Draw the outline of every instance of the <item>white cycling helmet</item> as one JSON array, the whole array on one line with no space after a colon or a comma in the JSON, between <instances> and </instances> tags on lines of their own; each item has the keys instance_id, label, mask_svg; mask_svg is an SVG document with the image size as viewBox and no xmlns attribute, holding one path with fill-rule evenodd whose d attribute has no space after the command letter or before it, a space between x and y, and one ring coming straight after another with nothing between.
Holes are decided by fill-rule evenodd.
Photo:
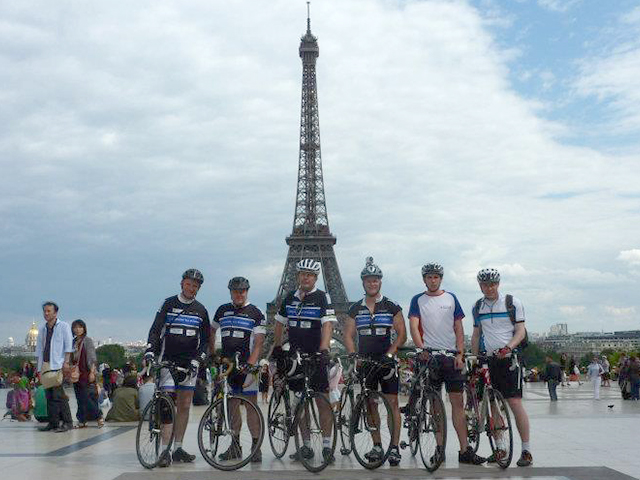
<instances>
[{"instance_id":1,"label":"white cycling helmet","mask_svg":"<svg viewBox=\"0 0 640 480\"><path fill-rule=\"evenodd\" d=\"M490 268L486 268L478 271L477 278L478 282L485 283L500 283L500 275L497 269Z\"/></svg>"},{"instance_id":2,"label":"white cycling helmet","mask_svg":"<svg viewBox=\"0 0 640 480\"><path fill-rule=\"evenodd\" d=\"M366 277L375 277L382 278L383 274L381 270L377 265L373 263L373 257L366 257L366 264L364 268L361 272L361 279L364 279Z\"/></svg>"},{"instance_id":3,"label":"white cycling helmet","mask_svg":"<svg viewBox=\"0 0 640 480\"><path fill-rule=\"evenodd\" d=\"M313 273L317 275L321 272L321 263L313 259L303 259L296 264L296 268L297 272L308 272Z\"/></svg>"}]
</instances>

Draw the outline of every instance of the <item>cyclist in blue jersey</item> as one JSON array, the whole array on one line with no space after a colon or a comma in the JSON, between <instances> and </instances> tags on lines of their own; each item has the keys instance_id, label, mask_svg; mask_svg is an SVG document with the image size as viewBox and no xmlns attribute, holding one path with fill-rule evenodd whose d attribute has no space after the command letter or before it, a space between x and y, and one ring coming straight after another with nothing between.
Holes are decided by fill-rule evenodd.
<instances>
[{"instance_id":1,"label":"cyclist in blue jersey","mask_svg":"<svg viewBox=\"0 0 640 480\"><path fill-rule=\"evenodd\" d=\"M188 369L189 373L176 372L173 376L167 368L160 371L160 388L172 393L176 401L176 414L175 425L163 427L163 444L168 445L171 434L170 428L174 428L175 434L174 451L172 455L167 451L160 460L159 467L168 467L172 461L189 463L195 461L195 456L188 453L182 448L182 444L187 425L199 367L206 357L209 343L210 327L209 315L205 307L199 302L195 298L204 280L202 273L195 269L189 269L183 273L181 284L181 293L166 299L157 313L149 333L147 349L144 356L144 364L151 364L156 357L160 361L170 361L183 368Z\"/></svg>"},{"instance_id":2,"label":"cyclist in blue jersey","mask_svg":"<svg viewBox=\"0 0 640 480\"><path fill-rule=\"evenodd\" d=\"M462 372L464 365L463 353L464 349L464 334L462 322L464 314L455 294L441 289L444 270L441 264L429 263L422 267L422 276L426 291L414 296L411 302L409 313L411 334L416 346L422 348L457 352L455 358L439 355L438 360L430 371L432 386L439 391L444 382L452 408L452 421L458 437L460 448L458 457L459 463L479 465L487 460L477 455L468 444L467 435L467 426L463 406L463 391L465 378ZM444 445L437 445L437 453L444 458Z\"/></svg>"},{"instance_id":3,"label":"cyclist in blue jersey","mask_svg":"<svg viewBox=\"0 0 640 480\"><path fill-rule=\"evenodd\" d=\"M317 392L326 392L328 401L328 356L334 324L337 320L326 293L315 287L321 268L320 262L312 259L303 259L296 264L298 288L286 295L275 318L273 357L277 359L287 355L282 349L284 329L287 328L290 347L290 352L313 353L319 352L323 354L319 364L310 379L311 388ZM331 422L332 411L323 403L318 402L323 438L323 455L328 461L333 462ZM297 461L298 453L310 459L314 452L309 446L309 438L303 438L303 446L291 458ZM289 388L295 392L301 392L304 387L304 379L289 381Z\"/></svg>"},{"instance_id":4,"label":"cyclist in blue jersey","mask_svg":"<svg viewBox=\"0 0 640 480\"><path fill-rule=\"evenodd\" d=\"M229 281L228 286L232 302L219 306L212 322L212 333L210 339L210 351L215 353L215 331L220 328L222 347L222 356L233 360L238 352L240 362L255 366L259 360L266 332L266 320L261 310L248 301L249 281L243 277L234 277ZM233 371L227 379L230 386L232 394L242 396L257 406L257 392L258 382L257 375ZM235 438L228 450L218 456L222 462L242 458L242 448L238 439L239 438L242 419L238 400L229 400L229 407L231 418L238 420L238 424L232 426L235 433ZM247 423L252 436L254 446L259 440L260 427L259 423L260 419L254 413L247 410ZM261 451L257 450L250 461L259 463L262 459Z\"/></svg>"},{"instance_id":5,"label":"cyclist in blue jersey","mask_svg":"<svg viewBox=\"0 0 640 480\"><path fill-rule=\"evenodd\" d=\"M358 333L358 353L377 361L388 363L395 373L391 378L386 378L389 371L380 371L374 376L367 379L369 388L377 390L379 384L383 394L391 405L395 422L388 459L390 465L396 466L401 462L401 457L398 447L401 425L401 421L397 395L399 386L399 382L394 357L399 347L405 343L407 337L405 323L401 307L380 293L383 274L380 268L373 262L373 257L368 257L364 268L361 273L361 278L365 292L365 297L352 305L344 326L344 343L349 353L355 352L354 335ZM370 459L381 459L384 453L378 432L378 438L373 437L374 445L372 451L368 453ZM392 332L395 332L396 339L392 341Z\"/></svg>"}]
</instances>

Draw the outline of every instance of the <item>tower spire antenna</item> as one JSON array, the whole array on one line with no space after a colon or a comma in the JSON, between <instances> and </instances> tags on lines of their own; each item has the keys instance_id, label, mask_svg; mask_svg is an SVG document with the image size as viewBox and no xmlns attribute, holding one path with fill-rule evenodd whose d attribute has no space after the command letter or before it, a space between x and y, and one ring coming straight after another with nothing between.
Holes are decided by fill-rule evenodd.
<instances>
[{"instance_id":1,"label":"tower spire antenna","mask_svg":"<svg viewBox=\"0 0 640 480\"><path fill-rule=\"evenodd\" d=\"M307 21L307 32L310 33L310 1L307 1L307 14L308 12Z\"/></svg>"}]
</instances>

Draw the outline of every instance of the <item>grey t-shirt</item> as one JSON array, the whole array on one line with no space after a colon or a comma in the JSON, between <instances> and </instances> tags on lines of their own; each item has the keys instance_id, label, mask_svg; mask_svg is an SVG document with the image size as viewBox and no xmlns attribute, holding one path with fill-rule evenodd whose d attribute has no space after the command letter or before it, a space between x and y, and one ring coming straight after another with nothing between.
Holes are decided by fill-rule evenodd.
<instances>
[{"instance_id":1,"label":"grey t-shirt","mask_svg":"<svg viewBox=\"0 0 640 480\"><path fill-rule=\"evenodd\" d=\"M155 382L150 381L145 383L139 387L138 391L139 399L139 406L141 415L147 405L151 400L155 391Z\"/></svg>"}]
</instances>

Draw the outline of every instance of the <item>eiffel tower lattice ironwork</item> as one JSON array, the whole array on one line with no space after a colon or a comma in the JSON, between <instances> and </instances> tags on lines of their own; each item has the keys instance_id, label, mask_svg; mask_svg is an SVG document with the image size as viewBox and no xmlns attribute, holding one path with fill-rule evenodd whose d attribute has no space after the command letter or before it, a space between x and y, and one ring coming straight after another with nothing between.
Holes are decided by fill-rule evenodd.
<instances>
[{"instance_id":1,"label":"eiffel tower lattice ironwork","mask_svg":"<svg viewBox=\"0 0 640 480\"><path fill-rule=\"evenodd\" d=\"M277 295L273 302L267 305L268 318L272 323L278 307L286 294L296 288L296 263L302 258L313 258L321 263L324 286L329 296L339 322L336 329L339 337L344 318L350 306L341 276L333 247L336 243L336 237L330 232L326 207L321 157L319 116L317 90L316 63L319 53L317 39L311 32L309 16L306 33L301 39L299 50L303 68L301 110L299 162L295 213L292 234L285 239L289 249Z\"/></svg>"}]
</instances>

